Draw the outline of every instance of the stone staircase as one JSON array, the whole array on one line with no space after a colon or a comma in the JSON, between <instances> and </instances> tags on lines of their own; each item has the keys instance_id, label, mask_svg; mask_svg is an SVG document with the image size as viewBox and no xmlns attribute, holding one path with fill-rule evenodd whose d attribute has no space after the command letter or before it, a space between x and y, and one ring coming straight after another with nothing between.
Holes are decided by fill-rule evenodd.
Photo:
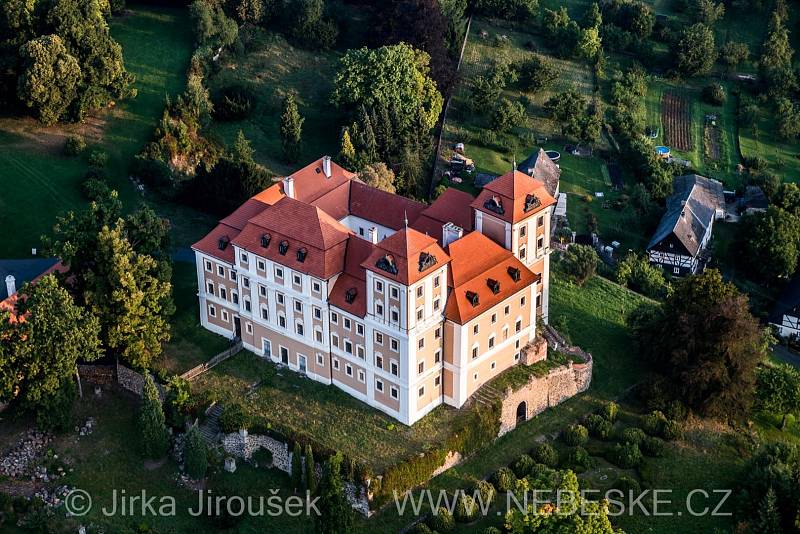
<instances>
[{"instance_id":1,"label":"stone staircase","mask_svg":"<svg viewBox=\"0 0 800 534\"><path fill-rule=\"evenodd\" d=\"M214 404L206 411L206 419L203 424L199 426L200 433L205 441L210 445L216 444L219 440L220 433L221 433L218 421L222 411L222 404Z\"/></svg>"},{"instance_id":2,"label":"stone staircase","mask_svg":"<svg viewBox=\"0 0 800 534\"><path fill-rule=\"evenodd\" d=\"M484 385L480 388L470 397L469 402L473 402L490 407L501 401L505 394L499 390L490 383Z\"/></svg>"}]
</instances>

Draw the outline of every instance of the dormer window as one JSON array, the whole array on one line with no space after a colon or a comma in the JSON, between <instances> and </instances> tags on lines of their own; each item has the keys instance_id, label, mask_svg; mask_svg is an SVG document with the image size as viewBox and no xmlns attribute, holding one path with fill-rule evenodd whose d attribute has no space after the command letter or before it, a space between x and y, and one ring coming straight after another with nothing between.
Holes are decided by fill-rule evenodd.
<instances>
[{"instance_id":1,"label":"dormer window","mask_svg":"<svg viewBox=\"0 0 800 534\"><path fill-rule=\"evenodd\" d=\"M271 240L271 235L267 233L261 235L261 247L265 248L268 247Z\"/></svg>"},{"instance_id":2,"label":"dormer window","mask_svg":"<svg viewBox=\"0 0 800 534\"><path fill-rule=\"evenodd\" d=\"M278 252L282 255L286 255L287 251L288 251L289 245L288 241L284 240L280 242Z\"/></svg>"},{"instance_id":3,"label":"dormer window","mask_svg":"<svg viewBox=\"0 0 800 534\"><path fill-rule=\"evenodd\" d=\"M297 261L302 263L305 261L307 254L307 249L305 248L299 248L297 252Z\"/></svg>"},{"instance_id":4,"label":"dormer window","mask_svg":"<svg viewBox=\"0 0 800 534\"><path fill-rule=\"evenodd\" d=\"M508 273L511 278L514 282L519 282L521 277L521 273L520 269L512 266L509 266L507 270Z\"/></svg>"},{"instance_id":5,"label":"dormer window","mask_svg":"<svg viewBox=\"0 0 800 534\"><path fill-rule=\"evenodd\" d=\"M394 259L393 255L387 254L382 257L376 262L376 267L382 270L390 273L395 275L398 273L398 269Z\"/></svg>"},{"instance_id":6,"label":"dormer window","mask_svg":"<svg viewBox=\"0 0 800 534\"><path fill-rule=\"evenodd\" d=\"M494 279L490 278L488 279L487 280L487 286L491 289L492 293L496 295L500 292L500 282Z\"/></svg>"},{"instance_id":7,"label":"dormer window","mask_svg":"<svg viewBox=\"0 0 800 534\"><path fill-rule=\"evenodd\" d=\"M489 210L500 215L504 215L504 209L502 205L502 201L499 196L493 196L485 202L484 207Z\"/></svg>"},{"instance_id":8,"label":"dormer window","mask_svg":"<svg viewBox=\"0 0 800 534\"><path fill-rule=\"evenodd\" d=\"M526 197L524 207L524 212L530 211L540 206L541 202L537 196L529 193Z\"/></svg>"},{"instance_id":9,"label":"dormer window","mask_svg":"<svg viewBox=\"0 0 800 534\"><path fill-rule=\"evenodd\" d=\"M467 291L466 294L467 299L473 307L474 307L478 306L479 302L479 297L477 293L471 291Z\"/></svg>"},{"instance_id":10,"label":"dormer window","mask_svg":"<svg viewBox=\"0 0 800 534\"><path fill-rule=\"evenodd\" d=\"M346 291L345 295L345 299L348 304L352 304L354 301L357 295L357 289L355 288L351 288Z\"/></svg>"},{"instance_id":11,"label":"dormer window","mask_svg":"<svg viewBox=\"0 0 800 534\"><path fill-rule=\"evenodd\" d=\"M430 268L436 264L437 260L434 255L428 253L422 252L419 258L419 272L422 272Z\"/></svg>"},{"instance_id":12,"label":"dormer window","mask_svg":"<svg viewBox=\"0 0 800 534\"><path fill-rule=\"evenodd\" d=\"M228 245L230 241L229 237L227 236L223 236L219 238L218 243L218 249L221 250L225 250Z\"/></svg>"}]
</instances>

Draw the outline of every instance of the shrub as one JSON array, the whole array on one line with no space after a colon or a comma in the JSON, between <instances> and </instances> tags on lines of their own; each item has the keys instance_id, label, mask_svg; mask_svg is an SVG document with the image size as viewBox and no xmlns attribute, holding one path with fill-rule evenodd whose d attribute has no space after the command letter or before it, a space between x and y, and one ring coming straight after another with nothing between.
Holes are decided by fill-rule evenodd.
<instances>
[{"instance_id":1,"label":"shrub","mask_svg":"<svg viewBox=\"0 0 800 534\"><path fill-rule=\"evenodd\" d=\"M431 530L429 526L424 523L417 523L413 528L408 531L411 534L434 534L435 531Z\"/></svg>"},{"instance_id":2,"label":"shrub","mask_svg":"<svg viewBox=\"0 0 800 534\"><path fill-rule=\"evenodd\" d=\"M622 440L623 442L636 444L637 446L641 445L645 438L647 437L644 431L638 428L634 427L626 428L622 433Z\"/></svg>"},{"instance_id":3,"label":"shrub","mask_svg":"<svg viewBox=\"0 0 800 534\"><path fill-rule=\"evenodd\" d=\"M64 149L64 154L67 156L76 156L82 153L87 147L85 140L80 136L70 136L66 139Z\"/></svg>"},{"instance_id":4,"label":"shrub","mask_svg":"<svg viewBox=\"0 0 800 534\"><path fill-rule=\"evenodd\" d=\"M92 175L87 175L87 176L81 185L81 191L85 198L90 201L95 201L101 198L107 197L111 190L106 180Z\"/></svg>"},{"instance_id":5,"label":"shrub","mask_svg":"<svg viewBox=\"0 0 800 534\"><path fill-rule=\"evenodd\" d=\"M558 453L552 446L546 443L542 443L533 452L533 457L536 461L549 467L555 467L558 463Z\"/></svg>"},{"instance_id":6,"label":"shrub","mask_svg":"<svg viewBox=\"0 0 800 534\"><path fill-rule=\"evenodd\" d=\"M658 457L663 454L664 446L664 442L660 438L648 436L644 438L641 444L641 449L644 454L648 456L654 457Z\"/></svg>"},{"instance_id":7,"label":"shrub","mask_svg":"<svg viewBox=\"0 0 800 534\"><path fill-rule=\"evenodd\" d=\"M197 480L204 479L208 465L207 458L207 450L206 445L196 425L192 426L187 433L184 448L184 459L186 472L192 479Z\"/></svg>"},{"instance_id":8,"label":"shrub","mask_svg":"<svg viewBox=\"0 0 800 534\"><path fill-rule=\"evenodd\" d=\"M588 431L584 426L577 424L573 424L566 428L562 433L562 438L565 443L570 446L579 446L585 444L588 439Z\"/></svg>"},{"instance_id":9,"label":"shrub","mask_svg":"<svg viewBox=\"0 0 800 534\"><path fill-rule=\"evenodd\" d=\"M524 126L524 121L526 116L524 107L518 102L513 102L506 98L502 98L496 105L492 113L490 121L492 130L498 133L506 132L517 126Z\"/></svg>"},{"instance_id":10,"label":"shrub","mask_svg":"<svg viewBox=\"0 0 800 534\"><path fill-rule=\"evenodd\" d=\"M456 505L454 517L457 522L468 523L476 519L478 512L478 505L472 497L462 493L459 497Z\"/></svg>"},{"instance_id":11,"label":"shrub","mask_svg":"<svg viewBox=\"0 0 800 534\"><path fill-rule=\"evenodd\" d=\"M642 460L642 454L637 444L627 442L624 444L617 444L612 451L611 461L620 467L625 468L633 468L639 465Z\"/></svg>"},{"instance_id":12,"label":"shrub","mask_svg":"<svg viewBox=\"0 0 800 534\"><path fill-rule=\"evenodd\" d=\"M105 151L98 149L94 149L90 154L88 160L89 165L93 167L103 168L107 165L108 159L108 155Z\"/></svg>"},{"instance_id":13,"label":"shrub","mask_svg":"<svg viewBox=\"0 0 800 534\"><path fill-rule=\"evenodd\" d=\"M641 422L646 433L652 436L659 436L663 435L664 426L667 420L663 413L661 411L655 410L643 417Z\"/></svg>"},{"instance_id":14,"label":"shrub","mask_svg":"<svg viewBox=\"0 0 800 534\"><path fill-rule=\"evenodd\" d=\"M455 522L453 516L448 509L440 506L436 512L432 514L428 520L428 525L435 531L441 534L450 534L455 528Z\"/></svg>"},{"instance_id":15,"label":"shrub","mask_svg":"<svg viewBox=\"0 0 800 534\"><path fill-rule=\"evenodd\" d=\"M255 98L255 94L246 86L237 84L225 87L219 90L213 99L214 109L214 117L220 121L231 121L242 120L250 115L254 106Z\"/></svg>"},{"instance_id":16,"label":"shrub","mask_svg":"<svg viewBox=\"0 0 800 534\"><path fill-rule=\"evenodd\" d=\"M681 401L677 400L673 400L668 403L666 410L666 415L669 419L683 421L681 420L685 420L688 414L688 411L686 407Z\"/></svg>"},{"instance_id":17,"label":"shrub","mask_svg":"<svg viewBox=\"0 0 800 534\"><path fill-rule=\"evenodd\" d=\"M493 501L496 493L494 486L489 482L484 480L480 480L475 483L473 488L472 495L480 495L481 501L484 506L487 505Z\"/></svg>"},{"instance_id":18,"label":"shrub","mask_svg":"<svg viewBox=\"0 0 800 534\"><path fill-rule=\"evenodd\" d=\"M586 420L586 425L591 435L603 440L608 439L611 433L612 427L611 423L600 415L594 414L590 414Z\"/></svg>"},{"instance_id":19,"label":"shrub","mask_svg":"<svg viewBox=\"0 0 800 534\"><path fill-rule=\"evenodd\" d=\"M516 478L512 470L507 467L502 467L495 472L492 476L492 482L497 491L504 492L510 491L514 486Z\"/></svg>"},{"instance_id":20,"label":"shrub","mask_svg":"<svg viewBox=\"0 0 800 534\"><path fill-rule=\"evenodd\" d=\"M713 83L704 87L701 94L702 99L707 103L712 105L719 106L723 105L727 98L725 91L721 84Z\"/></svg>"},{"instance_id":21,"label":"shrub","mask_svg":"<svg viewBox=\"0 0 800 534\"><path fill-rule=\"evenodd\" d=\"M586 469L590 468L593 462L591 457L587 451L582 446L577 446L570 452L569 457L569 461L570 465L576 468L581 469Z\"/></svg>"},{"instance_id":22,"label":"shrub","mask_svg":"<svg viewBox=\"0 0 800 534\"><path fill-rule=\"evenodd\" d=\"M626 496L631 495L637 495L641 493L641 486L637 480L628 476L624 475L615 481L613 488L622 491Z\"/></svg>"},{"instance_id":23,"label":"shrub","mask_svg":"<svg viewBox=\"0 0 800 534\"><path fill-rule=\"evenodd\" d=\"M273 456L272 452L268 449L264 448L258 448L251 456L251 458L255 463L258 467L271 468L273 461Z\"/></svg>"},{"instance_id":24,"label":"shrub","mask_svg":"<svg viewBox=\"0 0 800 534\"><path fill-rule=\"evenodd\" d=\"M666 440L671 441L677 439L681 436L682 432L681 425L677 421L671 420L667 420L664 425L662 437Z\"/></svg>"},{"instance_id":25,"label":"shrub","mask_svg":"<svg viewBox=\"0 0 800 534\"><path fill-rule=\"evenodd\" d=\"M536 463L532 457L526 454L524 454L514 463L513 470L517 477L522 478L530 474L531 470Z\"/></svg>"},{"instance_id":26,"label":"shrub","mask_svg":"<svg viewBox=\"0 0 800 534\"><path fill-rule=\"evenodd\" d=\"M578 244L573 244L561 255L561 264L566 273L573 277L577 285L581 286L590 278L595 274L600 259L596 252L591 246Z\"/></svg>"},{"instance_id":27,"label":"shrub","mask_svg":"<svg viewBox=\"0 0 800 534\"><path fill-rule=\"evenodd\" d=\"M619 411L619 407L614 401L610 401L605 403L601 409L600 413L603 418L612 423L616 420Z\"/></svg>"},{"instance_id":28,"label":"shrub","mask_svg":"<svg viewBox=\"0 0 800 534\"><path fill-rule=\"evenodd\" d=\"M233 402L225 405L219 418L219 425L221 430L225 433L230 433L237 432L242 429L248 429L251 423L249 415L245 410L243 405L237 402Z\"/></svg>"}]
</instances>

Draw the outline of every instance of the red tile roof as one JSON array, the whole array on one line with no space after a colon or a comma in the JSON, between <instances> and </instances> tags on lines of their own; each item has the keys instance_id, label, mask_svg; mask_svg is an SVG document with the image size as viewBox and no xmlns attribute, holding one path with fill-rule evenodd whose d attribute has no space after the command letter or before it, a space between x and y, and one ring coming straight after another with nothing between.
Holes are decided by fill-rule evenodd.
<instances>
[{"instance_id":1,"label":"red tile roof","mask_svg":"<svg viewBox=\"0 0 800 534\"><path fill-rule=\"evenodd\" d=\"M472 230L473 224L473 219L471 203L474 201L474 197L467 193L450 187L427 208L421 214L410 226L422 233L432 236L442 244L442 228L444 224L451 222L460 227L466 233Z\"/></svg>"},{"instance_id":2,"label":"red tile roof","mask_svg":"<svg viewBox=\"0 0 800 534\"><path fill-rule=\"evenodd\" d=\"M268 209L264 210L249 220L249 224L256 225L267 230L275 231L291 237L295 240L320 249L325 249L347 239L350 230L318 207L288 197L284 197Z\"/></svg>"},{"instance_id":3,"label":"red tile roof","mask_svg":"<svg viewBox=\"0 0 800 534\"><path fill-rule=\"evenodd\" d=\"M410 223L415 220L427 208L425 204L394 194L386 192L357 181L352 181L350 187L349 210L350 214L395 230L404 229L406 217Z\"/></svg>"},{"instance_id":4,"label":"red tile roof","mask_svg":"<svg viewBox=\"0 0 800 534\"><path fill-rule=\"evenodd\" d=\"M230 245L230 241L238 235L239 231L237 228L220 223L209 233L197 242L192 245L192 249L202 252L230 264L234 263L234 248ZM221 251L219 247L219 239L224 238L228 241L228 245Z\"/></svg>"},{"instance_id":5,"label":"red tile roof","mask_svg":"<svg viewBox=\"0 0 800 534\"><path fill-rule=\"evenodd\" d=\"M519 222L531 216L556 203L556 201L548 191L544 183L516 170L507 173L487 184L476 199L472 202L471 207L511 223ZM500 204L503 213L497 212L486 207L487 202L491 201L494 197ZM525 210L526 202L529 195L535 196L539 203L527 212Z\"/></svg>"},{"instance_id":6,"label":"red tile roof","mask_svg":"<svg viewBox=\"0 0 800 534\"><path fill-rule=\"evenodd\" d=\"M411 228L404 228L375 245L373 250L369 257L361 263L361 266L389 279L397 281L405 285L413 284L431 272L433 268L442 266L451 260L433 237L425 235ZM436 261L434 266L421 269L421 261L426 255L432 255ZM396 268L396 273L385 270L377 266L380 261L390 261Z\"/></svg>"},{"instance_id":7,"label":"red tile roof","mask_svg":"<svg viewBox=\"0 0 800 534\"><path fill-rule=\"evenodd\" d=\"M356 174L344 169L334 162L330 161L331 176L327 177L323 170L323 158L321 158L296 171L290 175L294 183L294 198L306 203L310 203L343 184L354 178Z\"/></svg>"},{"instance_id":8,"label":"red tile roof","mask_svg":"<svg viewBox=\"0 0 800 534\"><path fill-rule=\"evenodd\" d=\"M447 250L451 259L448 280L448 284L452 289L446 305L445 314L448 319L462 325L513 295L518 293L538 281L539 277L522 264L511 252L496 244L489 238L478 232L471 233L449 244ZM499 282L499 293L494 293L487 283L491 279ZM468 298L467 292L476 293L479 303L474 306ZM514 281L508 269L519 269L519 281Z\"/></svg>"},{"instance_id":9,"label":"red tile roof","mask_svg":"<svg viewBox=\"0 0 800 534\"><path fill-rule=\"evenodd\" d=\"M367 259L376 245L352 235L347 241L346 259L344 271L338 278L331 291L329 298L331 304L358 317L364 317L366 313L366 302L367 298L366 287L366 271L361 267L361 263ZM356 290L352 302L347 302L347 292Z\"/></svg>"}]
</instances>

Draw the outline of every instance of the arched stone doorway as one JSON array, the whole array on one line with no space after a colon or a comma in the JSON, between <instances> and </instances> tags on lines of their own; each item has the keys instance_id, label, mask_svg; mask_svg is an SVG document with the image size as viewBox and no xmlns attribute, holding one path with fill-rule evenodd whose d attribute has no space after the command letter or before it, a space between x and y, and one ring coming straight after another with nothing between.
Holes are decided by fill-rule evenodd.
<instances>
[{"instance_id":1,"label":"arched stone doorway","mask_svg":"<svg viewBox=\"0 0 800 534\"><path fill-rule=\"evenodd\" d=\"M526 401L521 401L517 407L516 412L516 419L517 423L525 422L527 418L527 405Z\"/></svg>"}]
</instances>

